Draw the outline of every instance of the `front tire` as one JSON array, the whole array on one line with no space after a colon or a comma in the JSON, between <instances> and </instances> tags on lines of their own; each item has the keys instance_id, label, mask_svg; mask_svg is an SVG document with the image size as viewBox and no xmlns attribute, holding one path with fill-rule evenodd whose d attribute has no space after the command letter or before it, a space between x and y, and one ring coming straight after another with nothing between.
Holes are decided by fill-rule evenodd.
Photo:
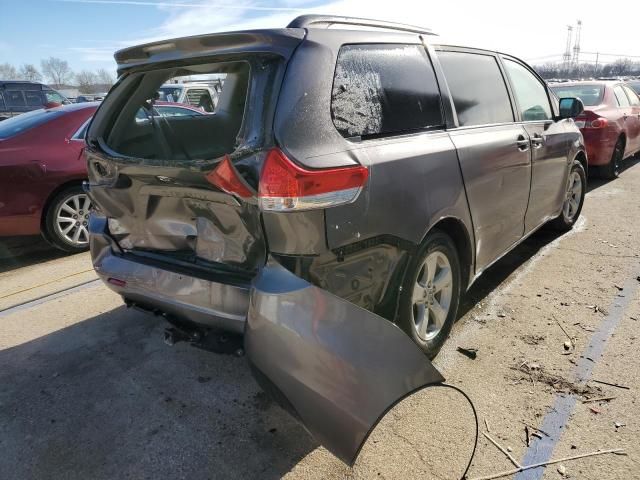
<instances>
[{"instance_id":1,"label":"front tire","mask_svg":"<svg viewBox=\"0 0 640 480\"><path fill-rule=\"evenodd\" d=\"M64 189L55 196L49 204L45 215L43 235L52 246L69 253L78 253L89 249L89 242L88 225L91 201L80 185L76 185Z\"/></svg>"},{"instance_id":2,"label":"front tire","mask_svg":"<svg viewBox=\"0 0 640 480\"><path fill-rule=\"evenodd\" d=\"M448 235L436 230L428 235L410 265L404 280L400 300L398 324L414 341L431 360L435 357L448 337L456 318L461 292L461 271L459 257L454 243Z\"/></svg>"},{"instance_id":3,"label":"front tire","mask_svg":"<svg viewBox=\"0 0 640 480\"><path fill-rule=\"evenodd\" d=\"M557 218L552 221L552 226L558 230L563 231L567 231L571 229L579 217L582 209L586 192L586 174L583 166L578 160L574 160L568 179L566 192L561 214Z\"/></svg>"}]
</instances>

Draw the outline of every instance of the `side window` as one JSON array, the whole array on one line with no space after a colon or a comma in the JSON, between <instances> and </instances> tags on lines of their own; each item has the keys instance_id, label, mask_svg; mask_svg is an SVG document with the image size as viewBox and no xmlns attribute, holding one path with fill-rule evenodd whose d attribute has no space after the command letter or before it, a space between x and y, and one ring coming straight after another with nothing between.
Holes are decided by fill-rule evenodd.
<instances>
[{"instance_id":1,"label":"side window","mask_svg":"<svg viewBox=\"0 0 640 480\"><path fill-rule=\"evenodd\" d=\"M640 98L631 88L624 86L623 87L623 88L626 93L628 98L631 105L632 106L640 106Z\"/></svg>"},{"instance_id":2,"label":"side window","mask_svg":"<svg viewBox=\"0 0 640 480\"><path fill-rule=\"evenodd\" d=\"M4 93L0 92L0 110L2 110L6 108L3 94Z\"/></svg>"},{"instance_id":3,"label":"side window","mask_svg":"<svg viewBox=\"0 0 640 480\"><path fill-rule=\"evenodd\" d=\"M552 119L552 114L546 88L537 77L521 64L505 58L505 67L513 88L515 97L520 109L523 121L541 121Z\"/></svg>"},{"instance_id":4,"label":"side window","mask_svg":"<svg viewBox=\"0 0 640 480\"><path fill-rule=\"evenodd\" d=\"M624 92L624 91L620 85L618 85L614 87L614 94L616 98L618 106L621 107L626 107L630 106L630 104L629 100Z\"/></svg>"},{"instance_id":5,"label":"side window","mask_svg":"<svg viewBox=\"0 0 640 480\"><path fill-rule=\"evenodd\" d=\"M10 90L5 92L5 100L8 107L25 107L26 105L25 99L22 91L16 90Z\"/></svg>"},{"instance_id":6,"label":"side window","mask_svg":"<svg viewBox=\"0 0 640 480\"><path fill-rule=\"evenodd\" d=\"M48 103L60 103L60 104L64 103L66 99L61 95L58 93L54 91L45 91L44 94L45 92L46 99Z\"/></svg>"},{"instance_id":7,"label":"side window","mask_svg":"<svg viewBox=\"0 0 640 480\"><path fill-rule=\"evenodd\" d=\"M418 45L347 45L340 48L334 78L331 101L331 111L335 128L345 137L363 137L443 127L443 120L439 90L433 69L423 47Z\"/></svg>"},{"instance_id":8,"label":"side window","mask_svg":"<svg viewBox=\"0 0 640 480\"><path fill-rule=\"evenodd\" d=\"M43 105L41 93L37 91L25 91L24 94L26 100L26 104L29 106L41 106Z\"/></svg>"},{"instance_id":9,"label":"side window","mask_svg":"<svg viewBox=\"0 0 640 480\"><path fill-rule=\"evenodd\" d=\"M472 53L444 51L437 54L443 68L456 110L460 126L466 126L492 124L513 122L514 118L511 104L505 82L495 57L488 55Z\"/></svg>"},{"instance_id":10,"label":"side window","mask_svg":"<svg viewBox=\"0 0 640 480\"><path fill-rule=\"evenodd\" d=\"M186 95L186 103L198 107L202 108L208 112L213 112L214 108L213 102L210 94L207 89L188 89Z\"/></svg>"}]
</instances>

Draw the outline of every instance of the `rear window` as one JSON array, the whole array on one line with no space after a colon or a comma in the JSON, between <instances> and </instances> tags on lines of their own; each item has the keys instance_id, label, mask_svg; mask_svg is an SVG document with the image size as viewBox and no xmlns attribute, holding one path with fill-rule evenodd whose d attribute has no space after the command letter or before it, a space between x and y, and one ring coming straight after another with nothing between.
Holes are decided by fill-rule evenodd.
<instances>
[{"instance_id":1,"label":"rear window","mask_svg":"<svg viewBox=\"0 0 640 480\"><path fill-rule=\"evenodd\" d=\"M114 111L106 133L102 135L110 149L124 156L145 159L178 160L204 160L215 159L236 149L238 134L243 123L248 90L250 82L250 65L248 61L236 61L183 67L132 74L136 81L132 91L125 87L113 92L116 104L121 103ZM170 114L160 105L156 106L156 102L163 98L177 100L173 95L176 91L171 92L169 87L162 87L162 84L184 82L196 74L200 83L206 83L209 75L212 83L223 77L224 82L215 113L207 114L191 111L187 114Z\"/></svg>"},{"instance_id":2,"label":"rear window","mask_svg":"<svg viewBox=\"0 0 640 480\"><path fill-rule=\"evenodd\" d=\"M599 105L602 101L603 93L604 89L602 85L576 85L560 86L554 85L550 87L559 98L579 98L585 106L594 106Z\"/></svg>"},{"instance_id":3,"label":"rear window","mask_svg":"<svg viewBox=\"0 0 640 480\"><path fill-rule=\"evenodd\" d=\"M630 102L627 96L621 86L620 87L619 85L614 87L614 95L615 95L618 106L622 107L626 107L630 106Z\"/></svg>"},{"instance_id":4,"label":"rear window","mask_svg":"<svg viewBox=\"0 0 640 480\"><path fill-rule=\"evenodd\" d=\"M182 87L161 87L158 91L160 101L174 102L178 102L180 98Z\"/></svg>"},{"instance_id":5,"label":"rear window","mask_svg":"<svg viewBox=\"0 0 640 480\"><path fill-rule=\"evenodd\" d=\"M514 121L513 111L504 79L495 57L489 55L460 52L447 51L438 53L438 57L443 68L448 86L452 95L460 126L468 126L506 123Z\"/></svg>"},{"instance_id":6,"label":"rear window","mask_svg":"<svg viewBox=\"0 0 640 480\"><path fill-rule=\"evenodd\" d=\"M331 110L334 124L338 131L345 137L364 137L443 127L443 120L439 90L433 69L423 47L418 45L350 45L341 48L338 58L332 92Z\"/></svg>"},{"instance_id":7,"label":"rear window","mask_svg":"<svg viewBox=\"0 0 640 480\"><path fill-rule=\"evenodd\" d=\"M16 116L0 122L0 139L7 139L27 131L62 116L65 112L57 110L42 110L36 110Z\"/></svg>"}]
</instances>

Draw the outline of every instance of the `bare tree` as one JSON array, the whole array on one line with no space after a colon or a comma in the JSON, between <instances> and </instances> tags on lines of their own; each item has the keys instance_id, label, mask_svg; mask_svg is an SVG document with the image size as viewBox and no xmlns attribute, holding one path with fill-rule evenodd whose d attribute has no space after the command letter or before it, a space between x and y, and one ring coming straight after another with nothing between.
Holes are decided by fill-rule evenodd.
<instances>
[{"instance_id":1,"label":"bare tree","mask_svg":"<svg viewBox=\"0 0 640 480\"><path fill-rule=\"evenodd\" d=\"M54 57L49 57L49 59L43 60L41 62L42 71L54 87L59 87L70 82L73 77L73 73L67 61Z\"/></svg>"},{"instance_id":2,"label":"bare tree","mask_svg":"<svg viewBox=\"0 0 640 480\"><path fill-rule=\"evenodd\" d=\"M28 81L38 82L42 80L42 76L35 66L32 64L25 64L20 67L19 74L20 78Z\"/></svg>"},{"instance_id":3,"label":"bare tree","mask_svg":"<svg viewBox=\"0 0 640 480\"><path fill-rule=\"evenodd\" d=\"M18 80L19 78L18 73L14 67L8 63L3 63L5 64L0 64L0 80Z\"/></svg>"},{"instance_id":4,"label":"bare tree","mask_svg":"<svg viewBox=\"0 0 640 480\"><path fill-rule=\"evenodd\" d=\"M621 58L610 64L610 71L613 76L620 76L628 74L631 70L633 65L629 58Z\"/></svg>"},{"instance_id":5,"label":"bare tree","mask_svg":"<svg viewBox=\"0 0 640 480\"><path fill-rule=\"evenodd\" d=\"M96 93L97 91L96 86L98 82L98 78L96 74L90 71L86 70L82 70L75 75L75 79L79 89L83 93Z\"/></svg>"},{"instance_id":6,"label":"bare tree","mask_svg":"<svg viewBox=\"0 0 640 480\"><path fill-rule=\"evenodd\" d=\"M114 84L115 80L114 76L107 70L103 68L96 71L98 83L104 88L108 89Z\"/></svg>"}]
</instances>

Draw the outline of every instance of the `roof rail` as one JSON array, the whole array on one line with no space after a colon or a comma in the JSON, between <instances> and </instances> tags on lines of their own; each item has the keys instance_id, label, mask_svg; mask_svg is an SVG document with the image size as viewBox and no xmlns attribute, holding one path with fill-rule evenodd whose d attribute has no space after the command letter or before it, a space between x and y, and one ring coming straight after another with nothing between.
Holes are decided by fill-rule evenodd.
<instances>
[{"instance_id":1,"label":"roof rail","mask_svg":"<svg viewBox=\"0 0 640 480\"><path fill-rule=\"evenodd\" d=\"M353 17L326 15L313 15L303 15L296 18L287 25L287 28L309 28L316 27L323 28L328 28L332 25L351 25L377 28L432 35L436 35L432 30L427 28L403 24L392 22Z\"/></svg>"}]
</instances>

